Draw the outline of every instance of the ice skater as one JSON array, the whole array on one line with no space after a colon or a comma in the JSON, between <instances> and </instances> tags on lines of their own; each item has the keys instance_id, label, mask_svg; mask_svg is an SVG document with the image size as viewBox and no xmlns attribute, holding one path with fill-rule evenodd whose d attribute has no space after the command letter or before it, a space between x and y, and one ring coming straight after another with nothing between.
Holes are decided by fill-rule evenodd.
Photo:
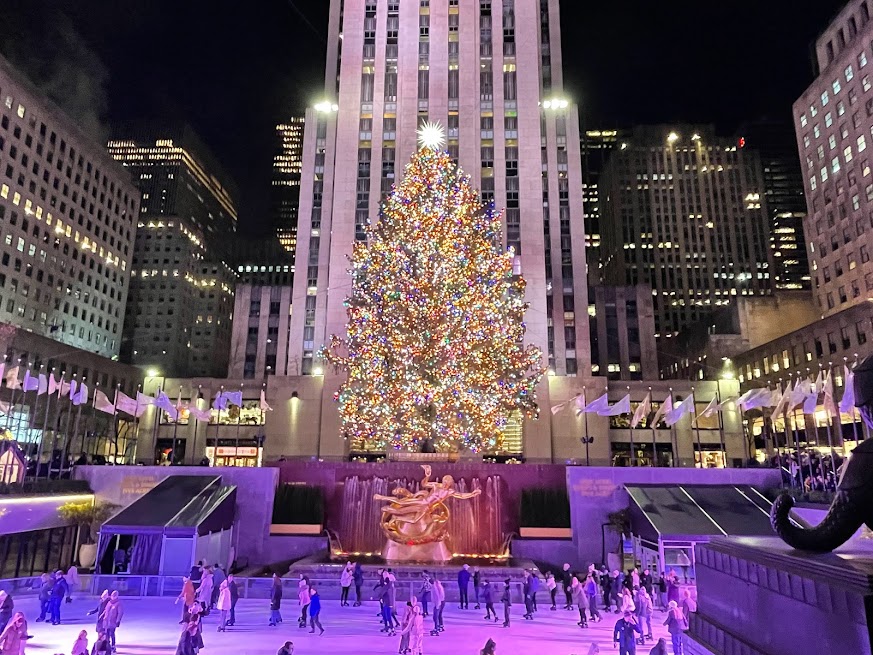
<instances>
[{"instance_id":1,"label":"ice skater","mask_svg":"<svg viewBox=\"0 0 873 655\"><path fill-rule=\"evenodd\" d=\"M354 564L353 577L353 581L355 588L356 596L356 600L354 604L355 607L360 606L362 602L362 589L364 578L362 567L359 561Z\"/></svg>"},{"instance_id":2,"label":"ice skater","mask_svg":"<svg viewBox=\"0 0 873 655\"><path fill-rule=\"evenodd\" d=\"M321 608L320 597L314 584L310 588L310 596L309 611L311 628L310 633L315 633L316 625L320 631L319 635L323 635L325 631L320 621L320 614Z\"/></svg>"},{"instance_id":3,"label":"ice skater","mask_svg":"<svg viewBox=\"0 0 873 655\"><path fill-rule=\"evenodd\" d=\"M494 607L493 600L493 590L491 585L486 578L482 583L482 598L486 608L485 620L489 620L493 617L494 622L498 622L498 616Z\"/></svg>"},{"instance_id":4,"label":"ice skater","mask_svg":"<svg viewBox=\"0 0 873 655\"><path fill-rule=\"evenodd\" d=\"M510 619L511 597L510 578L505 578L503 592L501 598L504 608L504 620L503 627L507 628L510 627Z\"/></svg>"},{"instance_id":5,"label":"ice skater","mask_svg":"<svg viewBox=\"0 0 873 655\"><path fill-rule=\"evenodd\" d=\"M422 571L422 582L420 594L420 600L422 611L422 616L424 617L428 616L428 604L431 599L431 589L432 587L429 575L427 571Z\"/></svg>"},{"instance_id":6,"label":"ice skater","mask_svg":"<svg viewBox=\"0 0 873 655\"><path fill-rule=\"evenodd\" d=\"M92 648L91 655L99 655L111 653L111 644L105 632L98 632L97 638ZM191 655L195 655L193 649L190 654Z\"/></svg>"},{"instance_id":7,"label":"ice skater","mask_svg":"<svg viewBox=\"0 0 873 655\"><path fill-rule=\"evenodd\" d=\"M651 621L653 613L653 602L645 587L641 587L638 592L636 603L636 610L637 620L641 626L645 626L646 630L645 639L653 640Z\"/></svg>"},{"instance_id":8,"label":"ice skater","mask_svg":"<svg viewBox=\"0 0 873 655\"><path fill-rule=\"evenodd\" d=\"M480 608L480 602L479 595L481 583L481 575L479 567L475 566L473 569L473 584L475 600L475 605L474 609L479 610Z\"/></svg>"},{"instance_id":9,"label":"ice skater","mask_svg":"<svg viewBox=\"0 0 873 655\"><path fill-rule=\"evenodd\" d=\"M102 613L102 624L107 637L111 646L111 651L116 651L116 628L120 626L123 615L123 606L118 591L112 591Z\"/></svg>"},{"instance_id":10,"label":"ice skater","mask_svg":"<svg viewBox=\"0 0 873 655\"><path fill-rule=\"evenodd\" d=\"M589 611L591 620L599 622L601 618L600 614L596 606L597 586L593 572L590 571L583 586L588 602Z\"/></svg>"},{"instance_id":11,"label":"ice skater","mask_svg":"<svg viewBox=\"0 0 873 655\"><path fill-rule=\"evenodd\" d=\"M573 603L577 606L580 618L578 625L583 628L587 628L588 626L587 619L588 599L583 586L580 582L577 576L574 576L571 585L571 591Z\"/></svg>"},{"instance_id":12,"label":"ice skater","mask_svg":"<svg viewBox=\"0 0 873 655\"><path fill-rule=\"evenodd\" d=\"M49 606L50 616L52 625L59 625L61 622L61 605L66 594L67 596L68 586L62 571L55 572L55 581L52 588Z\"/></svg>"},{"instance_id":13,"label":"ice skater","mask_svg":"<svg viewBox=\"0 0 873 655\"><path fill-rule=\"evenodd\" d=\"M208 615L212 602L212 594L214 586L214 577L210 567L205 567L203 571L199 588L197 591L197 599L203 608L203 616Z\"/></svg>"},{"instance_id":14,"label":"ice skater","mask_svg":"<svg viewBox=\"0 0 873 655\"><path fill-rule=\"evenodd\" d=\"M282 619L280 611L282 598L283 594L282 581L278 574L273 574L272 585L270 595L270 614L269 625L274 627L281 623Z\"/></svg>"},{"instance_id":15,"label":"ice skater","mask_svg":"<svg viewBox=\"0 0 873 655\"><path fill-rule=\"evenodd\" d=\"M69 593L66 599L66 603L71 603L73 599L72 595L74 591L78 591L80 588L80 579L77 568L73 565L71 565L66 574L66 578L69 588Z\"/></svg>"},{"instance_id":16,"label":"ice skater","mask_svg":"<svg viewBox=\"0 0 873 655\"><path fill-rule=\"evenodd\" d=\"M43 573L40 577L41 581L41 585L39 590L38 597L40 604L40 614L36 621L37 623L45 620L49 610L52 589L54 584L54 580L52 576L47 573ZM106 593L108 599L108 591Z\"/></svg>"},{"instance_id":17,"label":"ice skater","mask_svg":"<svg viewBox=\"0 0 873 655\"><path fill-rule=\"evenodd\" d=\"M537 612L537 594L539 590L540 586L540 580L538 576L536 569L530 571L531 577L530 584L530 588L532 607L533 612Z\"/></svg>"},{"instance_id":18,"label":"ice skater","mask_svg":"<svg viewBox=\"0 0 873 655\"><path fill-rule=\"evenodd\" d=\"M0 589L0 632L2 632L13 616L14 603L11 594Z\"/></svg>"},{"instance_id":19,"label":"ice skater","mask_svg":"<svg viewBox=\"0 0 873 655\"><path fill-rule=\"evenodd\" d=\"M437 636L444 630L443 619L443 614L446 602L446 597L445 590L440 580L435 575L432 581L433 615L434 628L431 632L431 636Z\"/></svg>"},{"instance_id":20,"label":"ice skater","mask_svg":"<svg viewBox=\"0 0 873 655\"><path fill-rule=\"evenodd\" d=\"M344 567L340 575L341 595L341 607L349 605L348 599L350 590L353 580L354 567L349 560Z\"/></svg>"},{"instance_id":21,"label":"ice skater","mask_svg":"<svg viewBox=\"0 0 873 655\"><path fill-rule=\"evenodd\" d=\"M404 630L404 633L409 632L409 642L407 652L411 655L423 655L424 626L423 623L423 614L419 605L413 606L413 615L408 625Z\"/></svg>"},{"instance_id":22,"label":"ice skater","mask_svg":"<svg viewBox=\"0 0 873 655\"><path fill-rule=\"evenodd\" d=\"M496 644L493 640L489 638L480 652L480 655L496 655Z\"/></svg>"},{"instance_id":23,"label":"ice skater","mask_svg":"<svg viewBox=\"0 0 873 655\"><path fill-rule=\"evenodd\" d=\"M193 582L191 580L189 576L183 579L183 585L179 595L176 600L176 605L182 600L182 615L179 624L186 624L190 619L190 607L194 602L196 594ZM98 620L97 631L99 632L101 627L99 621L100 612L103 610L99 608L98 615ZM108 590L104 592L108 601ZM103 596L101 596L101 601L103 600Z\"/></svg>"},{"instance_id":24,"label":"ice skater","mask_svg":"<svg viewBox=\"0 0 873 655\"><path fill-rule=\"evenodd\" d=\"M383 626L381 630L391 636L395 636L395 624L394 619L396 596L396 585L392 575L387 572L383 572L383 576L381 589L382 594L380 598L381 604L382 618Z\"/></svg>"},{"instance_id":25,"label":"ice skater","mask_svg":"<svg viewBox=\"0 0 873 655\"><path fill-rule=\"evenodd\" d=\"M562 575L562 584L565 597L565 603L564 610L572 610L572 594L571 589L573 574L572 576L571 568L569 563L565 563L563 566Z\"/></svg>"},{"instance_id":26,"label":"ice skater","mask_svg":"<svg viewBox=\"0 0 873 655\"><path fill-rule=\"evenodd\" d=\"M619 651L619 655L635 655L637 642L635 632L639 633L641 637L643 633L642 627L636 621L631 611L624 611L623 616L615 623L613 638L613 644L618 645Z\"/></svg>"},{"instance_id":27,"label":"ice skater","mask_svg":"<svg viewBox=\"0 0 873 655\"><path fill-rule=\"evenodd\" d=\"M683 651L682 646L682 636L684 631L688 629L688 623L682 610L675 601L669 601L667 619L663 622L667 627L670 634L672 643L673 655L682 655Z\"/></svg>"},{"instance_id":28,"label":"ice skater","mask_svg":"<svg viewBox=\"0 0 873 655\"><path fill-rule=\"evenodd\" d=\"M546 573L545 581L545 585L550 595L551 602L550 611L557 611L556 603L557 585L553 573L550 571Z\"/></svg>"},{"instance_id":29,"label":"ice skater","mask_svg":"<svg viewBox=\"0 0 873 655\"><path fill-rule=\"evenodd\" d=\"M523 595L525 607L525 613L522 617L527 620L533 620L532 580L531 574L528 570L524 570L523 575Z\"/></svg>"},{"instance_id":30,"label":"ice skater","mask_svg":"<svg viewBox=\"0 0 873 655\"><path fill-rule=\"evenodd\" d=\"M229 573L226 579L228 588L230 592L231 603L230 612L230 619L227 625L232 627L235 623L235 608L239 598L239 593L237 584L233 575Z\"/></svg>"},{"instance_id":31,"label":"ice skater","mask_svg":"<svg viewBox=\"0 0 873 655\"><path fill-rule=\"evenodd\" d=\"M227 578L221 584L218 591L218 597L216 605L220 616L220 623L218 627L218 632L225 632L229 621L229 616L232 606L231 593Z\"/></svg>"},{"instance_id":32,"label":"ice skater","mask_svg":"<svg viewBox=\"0 0 873 655\"><path fill-rule=\"evenodd\" d=\"M459 599L459 609L468 609L468 592L471 576L468 565L464 564L458 574Z\"/></svg>"},{"instance_id":33,"label":"ice skater","mask_svg":"<svg viewBox=\"0 0 873 655\"><path fill-rule=\"evenodd\" d=\"M81 630L71 650L71 655L89 655L88 646L87 630Z\"/></svg>"},{"instance_id":34,"label":"ice skater","mask_svg":"<svg viewBox=\"0 0 873 655\"><path fill-rule=\"evenodd\" d=\"M307 624L308 612L308 608L310 601L310 583L308 577L301 573L298 582L298 602L301 609L301 613L298 620L298 628L305 628Z\"/></svg>"},{"instance_id":35,"label":"ice skater","mask_svg":"<svg viewBox=\"0 0 873 655\"><path fill-rule=\"evenodd\" d=\"M22 612L16 612L11 618L0 633L0 654L5 655L20 655L24 652L24 648L26 644L27 634L26 622Z\"/></svg>"},{"instance_id":36,"label":"ice skater","mask_svg":"<svg viewBox=\"0 0 873 655\"><path fill-rule=\"evenodd\" d=\"M399 655L405 655L410 651L409 644L410 635L407 629L414 616L414 610L418 603L416 598L413 594L409 601L407 601L405 610L401 621L400 628L401 639L398 651Z\"/></svg>"}]
</instances>

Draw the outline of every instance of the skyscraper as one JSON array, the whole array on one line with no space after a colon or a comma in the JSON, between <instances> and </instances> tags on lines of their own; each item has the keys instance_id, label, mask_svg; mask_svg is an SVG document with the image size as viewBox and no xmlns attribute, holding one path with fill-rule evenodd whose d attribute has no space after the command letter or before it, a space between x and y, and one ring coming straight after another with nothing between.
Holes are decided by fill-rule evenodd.
<instances>
[{"instance_id":1,"label":"skyscraper","mask_svg":"<svg viewBox=\"0 0 873 655\"><path fill-rule=\"evenodd\" d=\"M583 212L586 242L586 258L590 284L598 284L602 282L601 241L600 222L601 216L600 179L603 169L611 151L620 143L623 133L617 130L586 130L581 136L581 153L583 189Z\"/></svg>"},{"instance_id":2,"label":"skyscraper","mask_svg":"<svg viewBox=\"0 0 873 655\"><path fill-rule=\"evenodd\" d=\"M140 194L125 171L109 157L100 145L82 133L73 122L4 59L0 60L0 168L5 174L0 185L0 220L4 239L0 246L0 321L109 358L119 353Z\"/></svg>"},{"instance_id":3,"label":"skyscraper","mask_svg":"<svg viewBox=\"0 0 873 655\"><path fill-rule=\"evenodd\" d=\"M756 154L739 146L735 140L716 137L711 126L638 126L611 155L601 181L604 277L607 284L624 285L650 284L654 296L656 337L665 338L677 334L683 327L706 316L712 308L729 303L730 296L770 294L772 287L772 258L761 168Z\"/></svg>"},{"instance_id":4,"label":"skyscraper","mask_svg":"<svg viewBox=\"0 0 873 655\"><path fill-rule=\"evenodd\" d=\"M109 154L129 169L143 196L136 238L122 354L123 361L158 370L163 376L222 376L226 375L230 344L235 274L228 259L236 223L235 190L209 152L189 128L148 125L123 125L116 128L116 136L108 143Z\"/></svg>"},{"instance_id":5,"label":"skyscraper","mask_svg":"<svg viewBox=\"0 0 873 655\"><path fill-rule=\"evenodd\" d=\"M297 264L294 285L289 358L299 358L303 374L323 372L316 356L330 334L345 334L346 316L343 302L350 284L347 259L355 240L365 238L361 227L378 216L379 203L417 147L416 130L422 120L437 121L446 127L447 149L470 176L485 200L504 210L505 243L517 252L516 270L527 280L526 340L540 347L549 368L558 376L590 371L586 275L577 110L563 95L558 0L418 0L333 0L331 4L324 101L306 113ZM329 370L325 382L326 420L337 421L331 397L341 378ZM337 424L326 422L321 431L338 433Z\"/></svg>"},{"instance_id":6,"label":"skyscraper","mask_svg":"<svg viewBox=\"0 0 873 655\"><path fill-rule=\"evenodd\" d=\"M770 223L770 241L774 265L772 275L775 289L810 289L809 263L806 256L803 223L806 213L806 202L803 190L803 178L792 128L787 122L767 119L762 119L743 124L738 131L738 143L741 138L744 146L757 152L762 166L764 190Z\"/></svg>"},{"instance_id":7,"label":"skyscraper","mask_svg":"<svg viewBox=\"0 0 873 655\"><path fill-rule=\"evenodd\" d=\"M276 126L277 149L273 161L272 192L272 207L275 231L280 243L293 257L296 248L300 191L300 182L302 169L304 117L292 117L286 122Z\"/></svg>"},{"instance_id":8,"label":"skyscraper","mask_svg":"<svg viewBox=\"0 0 873 655\"><path fill-rule=\"evenodd\" d=\"M873 51L870 46L873 35L870 0L854 0L846 5L816 40L815 49L818 77L793 105L797 143L801 158L807 202L807 216L804 224L809 262L816 301L824 315L831 315L873 298L873 180L868 150L873 144Z\"/></svg>"}]
</instances>

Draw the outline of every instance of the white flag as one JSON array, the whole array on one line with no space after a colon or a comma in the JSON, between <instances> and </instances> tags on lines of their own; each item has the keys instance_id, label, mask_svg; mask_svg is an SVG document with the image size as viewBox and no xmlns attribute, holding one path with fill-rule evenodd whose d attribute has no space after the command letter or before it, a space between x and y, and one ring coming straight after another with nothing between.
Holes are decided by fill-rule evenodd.
<instances>
[{"instance_id":1,"label":"white flag","mask_svg":"<svg viewBox=\"0 0 873 655\"><path fill-rule=\"evenodd\" d=\"M23 392L37 391L39 387L39 381L38 377L32 376L29 369L25 374L23 385Z\"/></svg>"},{"instance_id":2,"label":"white flag","mask_svg":"<svg viewBox=\"0 0 873 655\"><path fill-rule=\"evenodd\" d=\"M5 376L6 384L7 388L12 389L20 389L21 387L18 378L19 366L15 366L8 370Z\"/></svg>"},{"instance_id":3,"label":"white flag","mask_svg":"<svg viewBox=\"0 0 873 655\"><path fill-rule=\"evenodd\" d=\"M813 389L817 394L821 394L824 390L824 378L821 368L813 384Z\"/></svg>"},{"instance_id":4,"label":"white flag","mask_svg":"<svg viewBox=\"0 0 873 655\"><path fill-rule=\"evenodd\" d=\"M37 395L42 395L47 393L49 385L47 376L44 374L39 374L38 381L38 390Z\"/></svg>"},{"instance_id":5,"label":"white flag","mask_svg":"<svg viewBox=\"0 0 873 655\"><path fill-rule=\"evenodd\" d=\"M86 384L84 382L79 383L78 391L74 396L71 389L71 401L73 405L79 405L88 403L89 393L89 389Z\"/></svg>"},{"instance_id":6,"label":"white flag","mask_svg":"<svg viewBox=\"0 0 873 655\"><path fill-rule=\"evenodd\" d=\"M577 410L577 415L583 412L585 408L586 404L586 394L584 388L582 393L575 397L575 403Z\"/></svg>"},{"instance_id":7,"label":"white flag","mask_svg":"<svg viewBox=\"0 0 873 655\"><path fill-rule=\"evenodd\" d=\"M193 405L189 407L189 411L190 415L194 417L195 420L208 423L211 419L211 412L208 407L204 409L200 409Z\"/></svg>"},{"instance_id":8,"label":"white flag","mask_svg":"<svg viewBox=\"0 0 873 655\"><path fill-rule=\"evenodd\" d=\"M839 417L839 412L834 397L834 390L831 372L830 369L826 376L823 388L824 397L823 404L826 411L833 417Z\"/></svg>"},{"instance_id":9,"label":"white flag","mask_svg":"<svg viewBox=\"0 0 873 655\"><path fill-rule=\"evenodd\" d=\"M223 392L227 402L241 408L243 404L242 391L235 391L233 392Z\"/></svg>"},{"instance_id":10,"label":"white flag","mask_svg":"<svg viewBox=\"0 0 873 655\"><path fill-rule=\"evenodd\" d=\"M94 404L95 409L113 415L116 413L116 409L114 405L102 391L98 389L95 391Z\"/></svg>"},{"instance_id":11,"label":"white flag","mask_svg":"<svg viewBox=\"0 0 873 655\"><path fill-rule=\"evenodd\" d=\"M166 394L161 391L159 391L157 396L154 401L155 406L161 409L169 415L171 419L175 421L178 417L178 411Z\"/></svg>"},{"instance_id":12,"label":"white flag","mask_svg":"<svg viewBox=\"0 0 873 655\"><path fill-rule=\"evenodd\" d=\"M844 413L851 414L854 412L855 403L854 382L854 373L848 366L844 366L844 391L839 406L840 411Z\"/></svg>"},{"instance_id":13,"label":"white flag","mask_svg":"<svg viewBox=\"0 0 873 655\"><path fill-rule=\"evenodd\" d=\"M694 395L692 393L679 403L672 411L668 412L665 418L667 425L672 427L674 425L681 419L683 415L688 414L693 415L695 407L694 402Z\"/></svg>"},{"instance_id":14,"label":"white flag","mask_svg":"<svg viewBox=\"0 0 873 655\"><path fill-rule=\"evenodd\" d=\"M136 398L136 404L140 407L145 407L156 404L154 398L143 393L138 391Z\"/></svg>"},{"instance_id":15,"label":"white flag","mask_svg":"<svg viewBox=\"0 0 873 655\"><path fill-rule=\"evenodd\" d=\"M59 397L64 397L68 395L72 389L74 392L75 388L74 386L75 381L65 382L62 374L58 388Z\"/></svg>"},{"instance_id":16,"label":"white flag","mask_svg":"<svg viewBox=\"0 0 873 655\"><path fill-rule=\"evenodd\" d=\"M716 414L719 408L716 398L713 398L700 414L696 418L697 421L700 417L708 418Z\"/></svg>"},{"instance_id":17,"label":"white flag","mask_svg":"<svg viewBox=\"0 0 873 655\"><path fill-rule=\"evenodd\" d=\"M785 412L788 408L788 404L791 394L791 388L790 384L786 384L784 391L780 393L779 397L771 413L771 418L774 419Z\"/></svg>"},{"instance_id":18,"label":"white flag","mask_svg":"<svg viewBox=\"0 0 873 655\"><path fill-rule=\"evenodd\" d=\"M119 391L116 391L116 400L115 405L117 410L135 417L140 418L144 413L148 405L145 403L140 403L135 399Z\"/></svg>"},{"instance_id":19,"label":"white flag","mask_svg":"<svg viewBox=\"0 0 873 655\"><path fill-rule=\"evenodd\" d=\"M796 381L790 396L788 410L794 409L798 405L804 402L804 401L811 390L811 385L808 379L800 378Z\"/></svg>"},{"instance_id":20,"label":"white flag","mask_svg":"<svg viewBox=\"0 0 873 655\"><path fill-rule=\"evenodd\" d=\"M818 395L813 389L807 395L804 401L803 406L803 414L815 414L817 407Z\"/></svg>"},{"instance_id":21,"label":"white flag","mask_svg":"<svg viewBox=\"0 0 873 655\"><path fill-rule=\"evenodd\" d=\"M551 406L550 410L552 414L553 415L555 415L559 412L566 406L566 402L553 406Z\"/></svg>"},{"instance_id":22,"label":"white flag","mask_svg":"<svg viewBox=\"0 0 873 655\"><path fill-rule=\"evenodd\" d=\"M212 404L212 408L220 411L226 409L228 401L225 391L220 391L215 397Z\"/></svg>"},{"instance_id":23,"label":"white flag","mask_svg":"<svg viewBox=\"0 0 873 655\"><path fill-rule=\"evenodd\" d=\"M631 413L630 400L630 395L628 394L615 404L603 410L596 412L601 416L617 416Z\"/></svg>"},{"instance_id":24,"label":"white flag","mask_svg":"<svg viewBox=\"0 0 873 655\"><path fill-rule=\"evenodd\" d=\"M673 409L672 402L672 396L668 396L660 405L650 425L654 428L658 425L659 421L663 419Z\"/></svg>"},{"instance_id":25,"label":"white flag","mask_svg":"<svg viewBox=\"0 0 873 655\"><path fill-rule=\"evenodd\" d=\"M648 393L642 403L638 404L630 423L631 428L636 428L645 417L647 417L651 410L651 393Z\"/></svg>"},{"instance_id":26,"label":"white flag","mask_svg":"<svg viewBox=\"0 0 873 655\"><path fill-rule=\"evenodd\" d=\"M262 412L272 411L272 409L267 402L265 398L265 392L262 388L260 395L259 407Z\"/></svg>"},{"instance_id":27,"label":"white flag","mask_svg":"<svg viewBox=\"0 0 873 655\"><path fill-rule=\"evenodd\" d=\"M585 407L583 411L586 413L599 413L602 411L606 411L609 409L608 394L604 393L604 394L587 405Z\"/></svg>"}]
</instances>

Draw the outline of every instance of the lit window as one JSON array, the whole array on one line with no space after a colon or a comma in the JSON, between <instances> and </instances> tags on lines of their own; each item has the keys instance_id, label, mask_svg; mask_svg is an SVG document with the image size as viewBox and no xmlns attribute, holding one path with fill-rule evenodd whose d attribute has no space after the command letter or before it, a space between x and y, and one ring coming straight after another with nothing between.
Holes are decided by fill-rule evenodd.
<instances>
[{"instance_id":1,"label":"lit window","mask_svg":"<svg viewBox=\"0 0 873 655\"><path fill-rule=\"evenodd\" d=\"M813 134L816 139L820 137L821 135L820 128L819 124L815 124L813 131Z\"/></svg>"},{"instance_id":2,"label":"lit window","mask_svg":"<svg viewBox=\"0 0 873 655\"><path fill-rule=\"evenodd\" d=\"M832 114L833 113L829 112L825 115L825 126L826 128L831 127L833 123Z\"/></svg>"},{"instance_id":3,"label":"lit window","mask_svg":"<svg viewBox=\"0 0 873 655\"><path fill-rule=\"evenodd\" d=\"M864 151L866 148L866 142L865 137L866 136L862 135L858 137L857 142L857 149L859 153Z\"/></svg>"},{"instance_id":4,"label":"lit window","mask_svg":"<svg viewBox=\"0 0 873 655\"><path fill-rule=\"evenodd\" d=\"M832 86L833 92L835 96L839 93L841 89L841 85L839 79L835 79L832 84ZM827 104L823 100L823 104Z\"/></svg>"},{"instance_id":5,"label":"lit window","mask_svg":"<svg viewBox=\"0 0 873 655\"><path fill-rule=\"evenodd\" d=\"M800 123L801 127L805 127L807 126L808 120L806 115L805 113L800 115Z\"/></svg>"},{"instance_id":6,"label":"lit window","mask_svg":"<svg viewBox=\"0 0 873 655\"><path fill-rule=\"evenodd\" d=\"M853 156L851 146L846 146L843 153L844 155L844 159L846 163L852 161Z\"/></svg>"},{"instance_id":7,"label":"lit window","mask_svg":"<svg viewBox=\"0 0 873 655\"><path fill-rule=\"evenodd\" d=\"M852 65L848 65L850 66L847 66L844 72L845 76L845 78L847 82L852 80L854 76L853 69Z\"/></svg>"},{"instance_id":8,"label":"lit window","mask_svg":"<svg viewBox=\"0 0 873 655\"><path fill-rule=\"evenodd\" d=\"M809 148L811 143L810 138L808 134L805 134L803 137L804 146L805 148Z\"/></svg>"},{"instance_id":9,"label":"lit window","mask_svg":"<svg viewBox=\"0 0 873 655\"><path fill-rule=\"evenodd\" d=\"M862 87L865 92L870 90L871 86L871 81L870 83L869 75L865 75L862 79Z\"/></svg>"},{"instance_id":10,"label":"lit window","mask_svg":"<svg viewBox=\"0 0 873 655\"><path fill-rule=\"evenodd\" d=\"M830 135L828 139L829 149L832 150L836 148L836 140L835 135Z\"/></svg>"},{"instance_id":11,"label":"lit window","mask_svg":"<svg viewBox=\"0 0 873 655\"><path fill-rule=\"evenodd\" d=\"M828 172L826 167L822 167L820 170L820 177L822 182L826 182L828 179Z\"/></svg>"},{"instance_id":12,"label":"lit window","mask_svg":"<svg viewBox=\"0 0 873 655\"><path fill-rule=\"evenodd\" d=\"M828 91L824 91L821 95L821 103L823 107L826 106L829 102L829 95Z\"/></svg>"},{"instance_id":13,"label":"lit window","mask_svg":"<svg viewBox=\"0 0 873 655\"><path fill-rule=\"evenodd\" d=\"M23 105L19 104L17 108L17 114L19 118L24 118L25 114L25 108Z\"/></svg>"},{"instance_id":14,"label":"lit window","mask_svg":"<svg viewBox=\"0 0 873 655\"><path fill-rule=\"evenodd\" d=\"M813 177L810 177L810 187L813 192L817 189L817 179L815 176L811 176Z\"/></svg>"},{"instance_id":15,"label":"lit window","mask_svg":"<svg viewBox=\"0 0 873 655\"><path fill-rule=\"evenodd\" d=\"M862 51L859 55L858 58L858 66L859 68L863 68L867 63L867 58L866 53Z\"/></svg>"},{"instance_id":16,"label":"lit window","mask_svg":"<svg viewBox=\"0 0 873 655\"><path fill-rule=\"evenodd\" d=\"M815 105L810 105L810 113L811 117L813 117L817 116L818 112L817 107L816 109Z\"/></svg>"}]
</instances>

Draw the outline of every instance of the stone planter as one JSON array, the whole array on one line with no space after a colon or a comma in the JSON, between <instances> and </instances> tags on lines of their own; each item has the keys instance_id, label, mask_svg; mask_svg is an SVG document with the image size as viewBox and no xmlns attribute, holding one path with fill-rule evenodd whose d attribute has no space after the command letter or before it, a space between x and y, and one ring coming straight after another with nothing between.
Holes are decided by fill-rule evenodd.
<instances>
[{"instance_id":1,"label":"stone planter","mask_svg":"<svg viewBox=\"0 0 873 655\"><path fill-rule=\"evenodd\" d=\"M81 544L79 550L78 555L79 565L86 569L92 569L96 563L97 551L98 546L95 542L94 544Z\"/></svg>"}]
</instances>

